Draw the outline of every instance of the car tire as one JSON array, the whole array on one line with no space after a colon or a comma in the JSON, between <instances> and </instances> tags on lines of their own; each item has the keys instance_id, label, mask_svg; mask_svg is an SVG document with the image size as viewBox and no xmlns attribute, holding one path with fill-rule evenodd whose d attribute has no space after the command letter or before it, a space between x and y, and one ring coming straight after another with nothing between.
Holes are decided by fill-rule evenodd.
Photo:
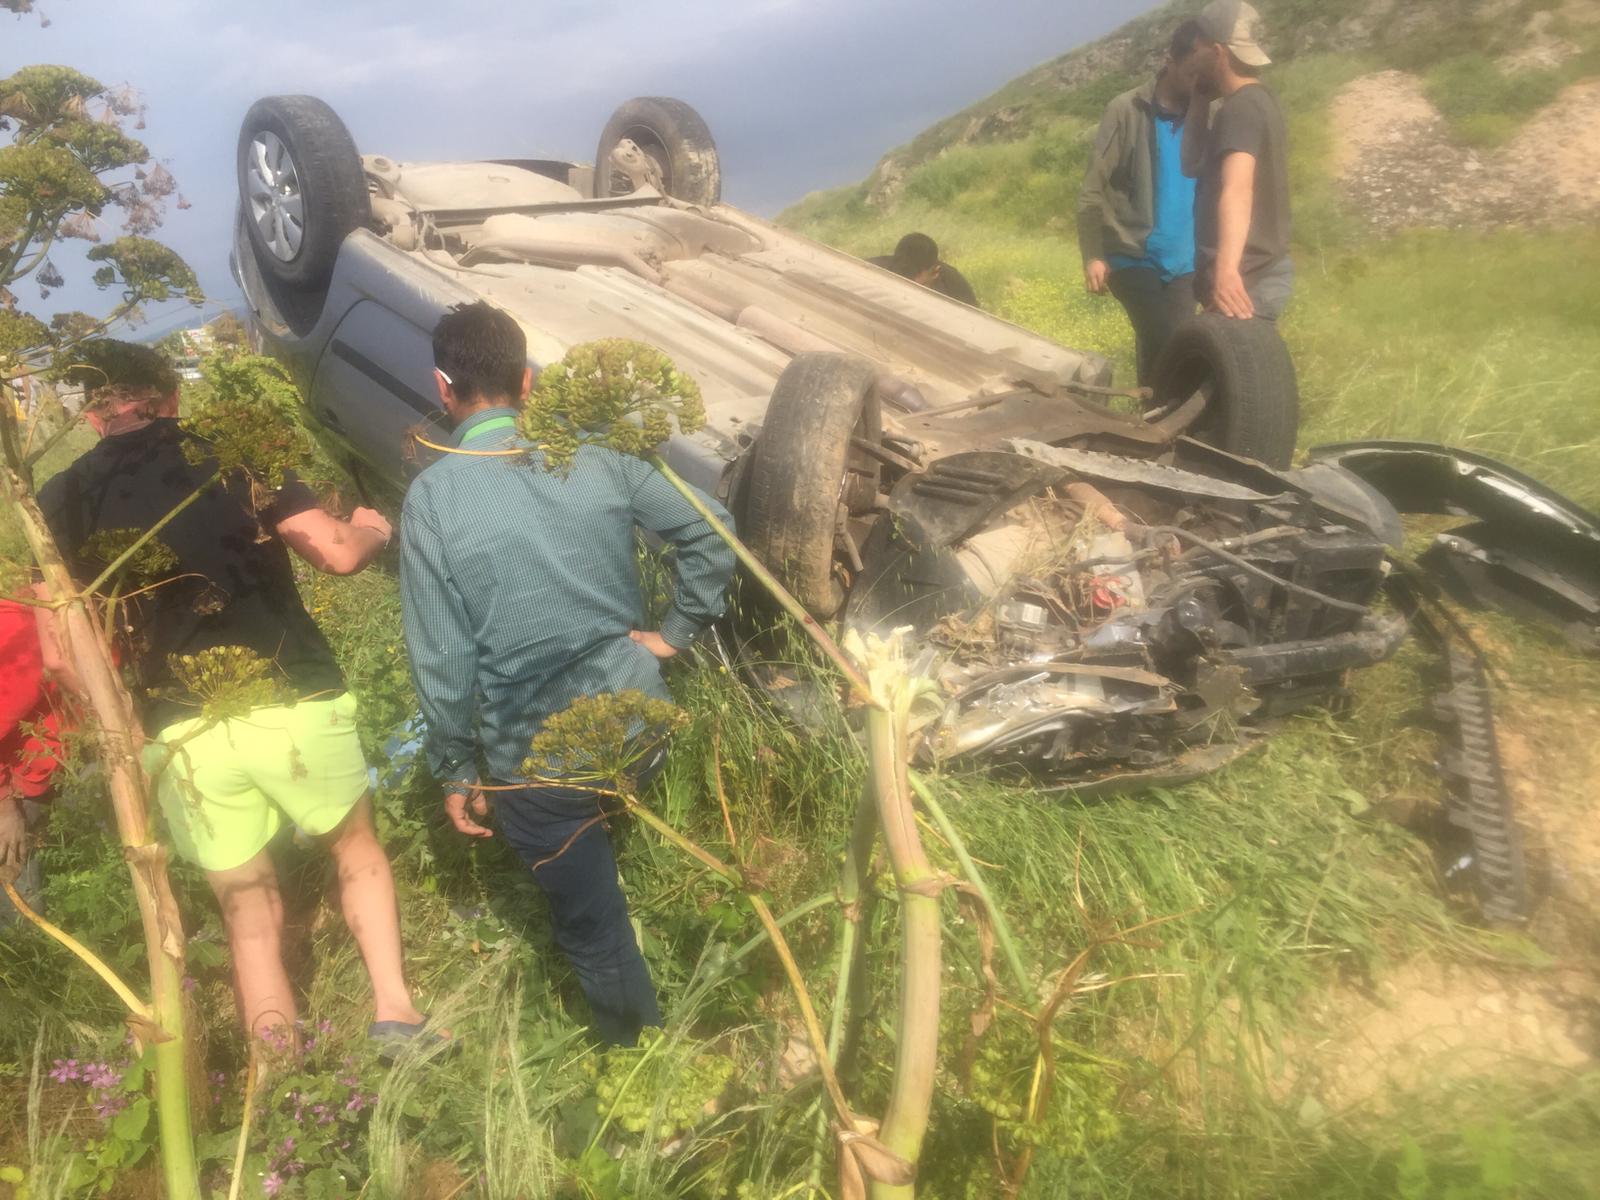
<instances>
[{"instance_id":1,"label":"car tire","mask_svg":"<svg viewBox=\"0 0 1600 1200\"><path fill-rule=\"evenodd\" d=\"M361 159L349 131L330 106L312 96L270 96L254 103L242 123L237 152L237 174L242 220L261 271L276 282L302 289L316 289L328 281L344 238L369 221L369 198Z\"/></svg>"},{"instance_id":2,"label":"car tire","mask_svg":"<svg viewBox=\"0 0 1600 1200\"><path fill-rule=\"evenodd\" d=\"M1289 467L1298 431L1298 393L1294 363L1274 321L1259 319L1239 320L1208 312L1189 317L1172 335L1158 357L1153 374L1153 407L1159 410L1180 404L1208 382L1212 389L1205 412L1188 431L1189 436L1278 469Z\"/></svg>"},{"instance_id":3,"label":"car tire","mask_svg":"<svg viewBox=\"0 0 1600 1200\"><path fill-rule=\"evenodd\" d=\"M605 127L596 150L594 177L595 196L601 198L624 195L633 190L626 175L611 164L611 153L623 139L631 139L655 164L661 174L664 194L689 204L712 205L720 201L720 162L716 145L704 120L692 107L682 101L665 97L638 97L620 105Z\"/></svg>"},{"instance_id":4,"label":"car tire","mask_svg":"<svg viewBox=\"0 0 1600 1200\"><path fill-rule=\"evenodd\" d=\"M877 462L851 446L855 435L875 440L881 436L881 412L875 392L875 368L862 359L832 353L807 353L796 356L778 379L752 453L740 533L751 550L815 617L829 618L842 606L846 594L834 554L841 506L863 512L876 498ZM860 500L870 491L873 496L863 505Z\"/></svg>"}]
</instances>

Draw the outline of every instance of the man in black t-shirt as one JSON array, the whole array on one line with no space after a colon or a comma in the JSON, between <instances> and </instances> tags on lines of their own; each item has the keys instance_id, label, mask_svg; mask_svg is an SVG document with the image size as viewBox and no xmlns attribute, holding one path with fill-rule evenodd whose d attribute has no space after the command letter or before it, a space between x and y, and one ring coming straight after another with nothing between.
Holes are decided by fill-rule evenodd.
<instances>
[{"instance_id":1,"label":"man in black t-shirt","mask_svg":"<svg viewBox=\"0 0 1600 1200\"><path fill-rule=\"evenodd\" d=\"M1293 270L1289 252L1290 220L1286 124L1278 99L1258 80L1260 69L1271 61L1257 42L1259 15L1243 0L1213 0L1196 17L1202 33L1184 66L1194 77L1190 111L1185 123L1182 156L1185 173L1197 178L1195 209L1196 259L1195 292L1204 307L1235 318L1278 318L1286 307L1292 288Z\"/></svg>"},{"instance_id":2,"label":"man in black t-shirt","mask_svg":"<svg viewBox=\"0 0 1600 1200\"><path fill-rule=\"evenodd\" d=\"M923 233L910 233L901 238L893 254L869 258L868 262L887 269L945 296L974 307L978 306L975 293L966 278L954 267L940 259L939 250L933 239Z\"/></svg>"},{"instance_id":3,"label":"man in black t-shirt","mask_svg":"<svg viewBox=\"0 0 1600 1200\"><path fill-rule=\"evenodd\" d=\"M229 929L242 1017L251 1033L294 1024L295 1002L281 958L282 908L268 844L287 820L328 847L338 864L344 910L373 982L377 1012L372 1034L382 1039L416 1035L424 1024L405 983L392 873L373 829L366 766L355 731L354 706L328 644L307 613L295 587L288 549L325 573L346 574L361 570L388 542L391 528L378 512L358 508L347 521L325 513L307 486L293 479L259 504L248 479L215 475L207 445L178 425L178 378L164 358L148 348L109 340L89 344L82 370L86 419L102 440L40 489L40 508L79 585L91 583L128 542L183 506L156 536L168 553L152 576L124 581L125 662L149 741L146 758L175 849L206 870ZM278 699L237 718L209 724L200 717L201 697L186 691L172 669L181 657L227 647L242 647L268 663Z\"/></svg>"}]
</instances>

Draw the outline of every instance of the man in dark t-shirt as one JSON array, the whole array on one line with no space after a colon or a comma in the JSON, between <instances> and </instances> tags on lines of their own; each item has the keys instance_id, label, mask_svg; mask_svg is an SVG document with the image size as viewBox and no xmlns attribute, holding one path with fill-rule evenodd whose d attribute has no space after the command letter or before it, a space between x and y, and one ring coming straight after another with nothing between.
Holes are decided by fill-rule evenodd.
<instances>
[{"instance_id":1,"label":"man in dark t-shirt","mask_svg":"<svg viewBox=\"0 0 1600 1200\"><path fill-rule=\"evenodd\" d=\"M1258 13L1242 0L1212 0L1197 17L1202 32L1186 65L1194 80L1190 111L1185 127L1182 153L1185 172L1195 177L1196 293L1203 306L1231 317L1276 319L1285 310L1292 288L1293 270L1289 252L1290 220L1286 125L1279 101L1258 79L1260 68L1271 62L1257 41Z\"/></svg>"},{"instance_id":2,"label":"man in dark t-shirt","mask_svg":"<svg viewBox=\"0 0 1600 1200\"><path fill-rule=\"evenodd\" d=\"M868 258L868 262L889 270L943 295L973 307L978 307L976 295L969 282L957 269L941 260L938 247L932 238L922 233L911 233L902 237L892 254Z\"/></svg>"},{"instance_id":3,"label":"man in dark t-shirt","mask_svg":"<svg viewBox=\"0 0 1600 1200\"><path fill-rule=\"evenodd\" d=\"M176 557L176 567L159 586L132 601L134 616L128 638L129 664L144 725L152 733L196 714L198 699L181 693L171 670L171 658L227 646L244 646L272 664L280 682L295 699L330 698L344 691L343 680L329 645L300 602L280 526L320 507L307 485L292 478L259 509L252 507L250 481L227 477L206 488L158 534L158 541ZM208 457L192 465L184 450L206 455L206 445L183 430L175 418L162 416L129 431L109 435L44 486L40 505L76 580L92 581L107 564L106 553L152 526L203 485L217 467ZM374 539L384 538L376 518L366 518Z\"/></svg>"},{"instance_id":4,"label":"man in dark t-shirt","mask_svg":"<svg viewBox=\"0 0 1600 1200\"><path fill-rule=\"evenodd\" d=\"M263 499L244 477L219 478L208 446L178 425L178 379L164 358L146 347L106 340L89 344L82 368L86 418L102 440L40 489L39 505L73 576L86 587L136 538L172 514L155 536L165 554L134 558L117 580L126 632L124 655L148 740L145 757L174 847L207 872L229 930L242 1017L251 1033L294 1025L295 1001L281 959L282 907L268 843L286 822L323 843L338 863L343 908L373 982L377 1012L372 1034L383 1040L420 1034L424 1017L413 1007L404 977L392 874L374 831L365 763L356 734L355 710L329 646L298 598L288 550L329 574L351 574L365 567L389 541L389 524L378 512L358 508L347 521L325 512L307 486L292 479ZM242 717L208 722L201 713L202 697L186 690L173 666L183 657L240 647L268 665L274 693Z\"/></svg>"}]
</instances>

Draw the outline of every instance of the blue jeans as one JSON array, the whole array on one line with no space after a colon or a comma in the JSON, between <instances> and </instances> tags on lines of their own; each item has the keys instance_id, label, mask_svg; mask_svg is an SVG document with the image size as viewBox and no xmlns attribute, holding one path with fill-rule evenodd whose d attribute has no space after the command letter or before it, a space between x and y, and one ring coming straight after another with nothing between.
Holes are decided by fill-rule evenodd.
<instances>
[{"instance_id":1,"label":"blue jeans","mask_svg":"<svg viewBox=\"0 0 1600 1200\"><path fill-rule=\"evenodd\" d=\"M548 899L555 940L573 967L590 1006L596 1032L610 1044L634 1046L641 1028L662 1023L653 984L634 935L609 836L599 815L620 808L620 801L574 789L546 786L532 786L496 793L496 815L501 832L533 872L534 879Z\"/></svg>"}]
</instances>

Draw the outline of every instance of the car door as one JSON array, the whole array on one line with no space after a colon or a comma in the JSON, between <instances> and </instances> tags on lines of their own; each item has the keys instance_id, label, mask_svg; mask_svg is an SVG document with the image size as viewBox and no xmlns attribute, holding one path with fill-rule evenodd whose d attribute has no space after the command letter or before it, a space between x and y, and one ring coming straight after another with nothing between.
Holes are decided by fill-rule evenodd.
<instances>
[{"instance_id":1,"label":"car door","mask_svg":"<svg viewBox=\"0 0 1600 1200\"><path fill-rule=\"evenodd\" d=\"M374 300L365 298L351 307L338 325L318 363L312 391L312 413L386 483L402 488L437 454L414 441L414 432L435 443L448 437L433 378L431 333Z\"/></svg>"}]
</instances>

